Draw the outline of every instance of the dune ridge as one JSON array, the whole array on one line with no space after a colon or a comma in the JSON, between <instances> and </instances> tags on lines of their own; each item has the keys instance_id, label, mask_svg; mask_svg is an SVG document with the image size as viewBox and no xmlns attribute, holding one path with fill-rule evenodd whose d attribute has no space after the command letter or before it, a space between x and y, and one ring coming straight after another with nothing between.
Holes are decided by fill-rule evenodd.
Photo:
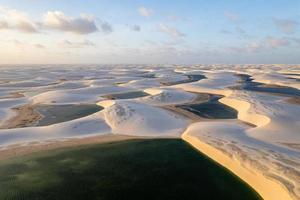
<instances>
[{"instance_id":1,"label":"dune ridge","mask_svg":"<svg viewBox=\"0 0 300 200\"><path fill-rule=\"evenodd\" d=\"M288 185L283 184L284 180L280 181L277 179L271 178L271 175L267 176L260 171L258 171L251 166L248 165L247 167L237 159L230 157L226 153L203 141L198 137L189 134L190 129L195 123L190 125L182 135L181 138L189 143L197 149L225 167L231 171L242 179L255 189L263 198L268 200L296 199L300 198L293 190L287 186ZM225 96L218 101L237 110L238 112L238 119L251 124L255 125L254 129L257 128L261 128L271 123L271 118L266 115L259 114L250 112L251 105L249 102L238 99L235 98L232 90L227 89L205 88L201 87L201 83L204 80L200 80L199 85L185 84L175 86L183 89L183 90L192 92L207 93L222 95ZM197 130L201 132L202 127ZM252 127L247 130L253 129ZM245 134L248 132L246 130Z\"/></svg>"},{"instance_id":2,"label":"dune ridge","mask_svg":"<svg viewBox=\"0 0 300 200\"><path fill-rule=\"evenodd\" d=\"M239 177L248 184L261 195L263 199L268 200L291 200L293 199L288 192L282 185L267 178L263 175L255 171L255 170L243 167L240 162L229 157L219 150L202 141L196 137L187 134L188 128L187 131L182 134L182 139L184 140L203 153L232 172Z\"/></svg>"}]
</instances>

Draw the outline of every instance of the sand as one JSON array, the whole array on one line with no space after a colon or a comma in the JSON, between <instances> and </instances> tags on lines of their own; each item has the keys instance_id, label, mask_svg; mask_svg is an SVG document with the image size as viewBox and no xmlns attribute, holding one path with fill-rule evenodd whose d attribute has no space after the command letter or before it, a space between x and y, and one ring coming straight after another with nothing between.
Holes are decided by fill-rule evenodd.
<instances>
[{"instance_id":1,"label":"sand","mask_svg":"<svg viewBox=\"0 0 300 200\"><path fill-rule=\"evenodd\" d=\"M11 94L10 92L8 96L0 97L0 99L2 99L13 98L11 99L18 98L25 97L22 93L18 92L11 92Z\"/></svg>"},{"instance_id":2,"label":"sand","mask_svg":"<svg viewBox=\"0 0 300 200\"><path fill-rule=\"evenodd\" d=\"M197 138L183 133L182 138L193 146L200 151L205 154L209 157L228 169L239 177L247 183L252 187L266 200L290 200L294 199L290 196L288 191L280 184L272 180L267 179L264 175L256 172L252 169L249 170L242 166L240 162L229 157L225 154L209 145L203 142Z\"/></svg>"},{"instance_id":3,"label":"sand","mask_svg":"<svg viewBox=\"0 0 300 200\"><path fill-rule=\"evenodd\" d=\"M269 94L233 89L240 81L236 74L248 74L252 76L254 81L281 86L300 88L300 83L279 72L295 73L300 71L300 66L262 65L218 65L160 66L123 66L92 66L84 68L78 67L67 68L55 67L51 68L55 73L50 73L46 70L35 70L39 78L27 83L26 89L33 91L37 88L41 90L40 94L29 97L16 98L15 102L1 99L0 104L0 116L6 117L10 108L17 107L22 116L17 115L9 121L16 127L33 122L37 117L31 108L24 105L38 103L44 104L51 103L60 104L75 103L97 103L105 108L101 111L83 118L45 127L32 127L28 128L0 130L1 155L8 157L16 155L20 155L46 149L65 147L104 141L111 136L95 136L106 134L127 134L133 137L181 137L203 153L230 170L249 184L265 199L300 199L300 153L299 149L300 139L299 131L300 127L299 118L300 114L299 99L276 94ZM239 120L213 120L217 124L209 125L210 120L205 120L191 113L175 107L175 105L194 102L198 99L196 93L208 93L225 96L218 101L237 110ZM151 95L145 97L129 100L104 100L101 96L111 94L128 92L143 90ZM170 82L175 83L186 79L186 74L203 74L207 78L195 82L162 87L161 82L166 83ZM85 87L75 88L52 88L45 81L51 83L56 81L57 77L64 80L65 84L78 82ZM14 69L10 68L7 73L0 74L0 78L15 80L15 75L9 71ZM20 75L24 80L32 78L25 68ZM21 81L14 83L7 82L6 86L21 86L25 83ZM147 72L154 74L154 78L142 77ZM240 120L251 125L240 128ZM190 130L195 130L199 135L190 134ZM192 129L196 124L199 129ZM127 83L115 85L121 82ZM21 146L25 143L30 145ZM42 91L47 87L47 91Z\"/></svg>"},{"instance_id":4,"label":"sand","mask_svg":"<svg viewBox=\"0 0 300 200\"><path fill-rule=\"evenodd\" d=\"M33 124L42 118L42 115L41 115L37 112L34 110L34 106L32 105L25 105L23 106L19 106L17 107L12 109L12 110L17 113L11 118L6 121L0 128L5 129L18 128L25 127L29 126Z\"/></svg>"},{"instance_id":5,"label":"sand","mask_svg":"<svg viewBox=\"0 0 300 200\"><path fill-rule=\"evenodd\" d=\"M300 98L298 97L293 97L289 98L285 101L292 104L300 105Z\"/></svg>"},{"instance_id":6,"label":"sand","mask_svg":"<svg viewBox=\"0 0 300 200\"><path fill-rule=\"evenodd\" d=\"M41 142L34 142L21 145L12 145L0 150L0 160L8 159L13 157L27 155L35 152L39 152L47 150L51 150L55 149L71 147L86 145L93 144L97 144L111 142L126 140L131 139L138 139L142 137L129 136L121 135L104 135L102 136L98 136L82 138L77 138L62 140L52 140Z\"/></svg>"}]
</instances>

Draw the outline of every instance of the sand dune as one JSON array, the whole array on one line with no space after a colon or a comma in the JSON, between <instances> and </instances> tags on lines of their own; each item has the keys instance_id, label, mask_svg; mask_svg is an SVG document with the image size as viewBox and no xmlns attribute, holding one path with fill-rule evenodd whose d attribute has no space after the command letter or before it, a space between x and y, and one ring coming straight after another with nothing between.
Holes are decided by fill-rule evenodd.
<instances>
[{"instance_id":1,"label":"sand dune","mask_svg":"<svg viewBox=\"0 0 300 200\"><path fill-rule=\"evenodd\" d=\"M126 135L148 137L181 137L205 154L230 170L254 188L266 199L300 199L300 137L299 133L300 127L300 108L296 97L291 104L291 97L285 95L236 89L232 87L241 84L240 79L236 74L250 74L255 81L290 87L299 88L299 82L295 78L300 72L299 66L259 65L191 65L189 66L115 66L112 70L111 66L91 66L81 70L80 65L75 69L54 67L50 69L51 73L44 69L37 70L35 75L31 75L26 69L19 72L13 73L9 69L0 75L0 115L2 124L13 118L15 114L12 110L19 106L32 106L38 104L50 104L57 105L91 103L101 105L104 109L88 116L69 121L41 127L16 128L0 130L0 148L4 151L16 145L29 145L33 143L43 144L49 142L92 137L103 135ZM204 93L215 94L225 96L218 101L233 108L238 111L238 119L230 120L205 120L189 118L189 114L182 116L170 110L163 108L191 102L198 98L196 93ZM108 100L107 95L124 93L142 90L150 95L133 99L124 99ZM207 77L190 83L183 83L191 73ZM20 92L24 97L8 97L9 92Z\"/></svg>"}]
</instances>

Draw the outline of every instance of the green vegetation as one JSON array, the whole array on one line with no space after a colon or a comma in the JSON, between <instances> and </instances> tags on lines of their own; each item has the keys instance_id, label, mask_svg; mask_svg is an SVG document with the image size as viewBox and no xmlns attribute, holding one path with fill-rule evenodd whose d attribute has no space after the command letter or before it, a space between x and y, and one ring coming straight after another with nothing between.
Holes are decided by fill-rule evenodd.
<instances>
[{"instance_id":1,"label":"green vegetation","mask_svg":"<svg viewBox=\"0 0 300 200\"><path fill-rule=\"evenodd\" d=\"M195 199L237 199L261 199L250 187L228 171L194 149L190 145L179 139L154 139L152 140L132 140L102 144L36 153L29 156L2 161L0 165L0 199L44 200L74 200L78 199L87 200L93 199L106 200L126 199L151 200L160 199L164 200L171 199Z\"/></svg>"}]
</instances>

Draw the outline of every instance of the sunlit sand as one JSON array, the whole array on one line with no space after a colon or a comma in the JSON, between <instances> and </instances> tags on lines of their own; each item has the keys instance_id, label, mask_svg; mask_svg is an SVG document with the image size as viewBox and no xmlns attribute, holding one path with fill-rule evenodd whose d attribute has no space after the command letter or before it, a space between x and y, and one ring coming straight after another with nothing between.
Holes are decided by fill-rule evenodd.
<instances>
[{"instance_id":1,"label":"sunlit sand","mask_svg":"<svg viewBox=\"0 0 300 200\"><path fill-rule=\"evenodd\" d=\"M87 144L141 138L181 138L209 157L228 169L252 187L266 200L300 199L300 170L300 131L299 83L294 77L299 66L279 66L283 70L278 70L278 66L257 66L211 65L208 69L206 65L170 66L159 67L150 65L126 66L118 65L113 68L102 65L91 65L85 68L65 66L63 73L54 65L46 71L35 65L37 78L30 73L31 66L20 70L12 66L0 66L3 71L0 75L0 160L41 151ZM266 89L260 90L243 88L239 74L245 74L265 88L272 86L271 90ZM273 76L263 73L266 69L272 72ZM19 73L24 77L19 80L14 76ZM286 88L296 92L281 92ZM61 76L50 76L52 71ZM211 97L216 97L215 102L211 102ZM281 88L277 92L276 87Z\"/></svg>"}]
</instances>

